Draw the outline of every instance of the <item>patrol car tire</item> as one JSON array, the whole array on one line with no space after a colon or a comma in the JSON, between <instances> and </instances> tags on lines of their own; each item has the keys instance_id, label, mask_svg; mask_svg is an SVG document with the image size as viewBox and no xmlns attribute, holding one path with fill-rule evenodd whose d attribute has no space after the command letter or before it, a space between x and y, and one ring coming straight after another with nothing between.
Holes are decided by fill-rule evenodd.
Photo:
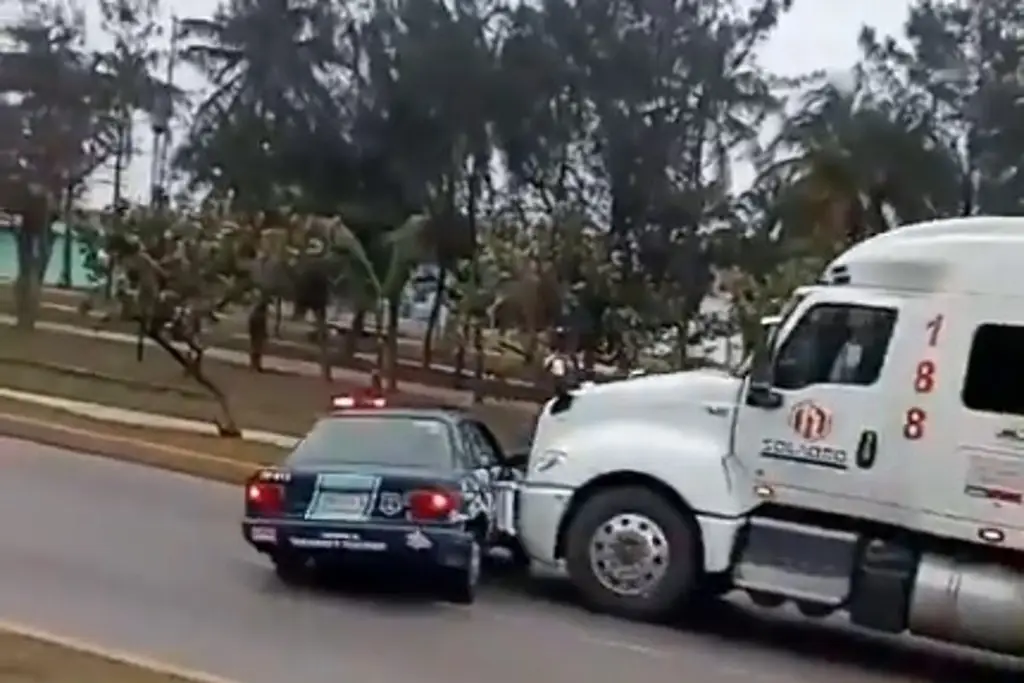
<instances>
[{"instance_id":1,"label":"patrol car tire","mask_svg":"<svg viewBox=\"0 0 1024 683\"><path fill-rule=\"evenodd\" d=\"M282 582L288 585L300 585L306 580L307 576L306 564L303 558L285 553L276 554L271 558L274 566L275 573Z\"/></svg>"},{"instance_id":2,"label":"patrol car tire","mask_svg":"<svg viewBox=\"0 0 1024 683\"><path fill-rule=\"evenodd\" d=\"M565 559L569 577L587 608L635 621L664 622L677 617L680 611L693 597L701 576L699 561L699 537L694 520L687 518L670 502L644 486L627 486L599 492L585 502L574 516L567 531ZM595 533L617 516L631 513L642 515L659 526L667 542L669 566L650 594L637 596L619 595L603 585L591 565L590 546Z\"/></svg>"},{"instance_id":3,"label":"patrol car tire","mask_svg":"<svg viewBox=\"0 0 1024 683\"><path fill-rule=\"evenodd\" d=\"M471 556L469 566L465 567L444 569L442 574L440 595L445 601L455 604L468 605L475 602L477 588L480 580L483 552L479 542L473 542L471 550Z\"/></svg>"}]
</instances>

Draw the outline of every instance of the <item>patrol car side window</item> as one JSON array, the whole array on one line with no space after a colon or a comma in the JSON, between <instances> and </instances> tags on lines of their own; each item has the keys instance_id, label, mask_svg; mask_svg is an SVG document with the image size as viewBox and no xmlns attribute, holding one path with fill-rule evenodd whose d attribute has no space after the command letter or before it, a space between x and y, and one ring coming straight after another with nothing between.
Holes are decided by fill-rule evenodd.
<instances>
[{"instance_id":1,"label":"patrol car side window","mask_svg":"<svg viewBox=\"0 0 1024 683\"><path fill-rule=\"evenodd\" d=\"M503 450L498 440L491 430L483 422L474 422L473 426L479 435L485 456L489 459L492 465L500 464L503 459Z\"/></svg>"},{"instance_id":2,"label":"patrol car side window","mask_svg":"<svg viewBox=\"0 0 1024 683\"><path fill-rule=\"evenodd\" d=\"M1024 348L1024 327L1015 325L983 324L978 327L973 338L962 393L962 399L965 406L972 410L1001 414L1024 415L1024 364L1021 359Z\"/></svg>"},{"instance_id":3,"label":"patrol car side window","mask_svg":"<svg viewBox=\"0 0 1024 683\"><path fill-rule=\"evenodd\" d=\"M490 466L486 459L486 455L481 446L481 442L475 430L470 423L463 422L460 426L460 430L469 460L468 465L471 469L485 468Z\"/></svg>"},{"instance_id":4,"label":"patrol car side window","mask_svg":"<svg viewBox=\"0 0 1024 683\"><path fill-rule=\"evenodd\" d=\"M879 377L892 335L897 315L896 310L891 308L838 304L822 304L809 309L780 347L773 365L773 385L779 389L794 390L817 384L838 384L867 386L873 384Z\"/></svg>"},{"instance_id":5,"label":"patrol car side window","mask_svg":"<svg viewBox=\"0 0 1024 683\"><path fill-rule=\"evenodd\" d=\"M474 423L463 423L467 441L472 444L472 452L478 467L491 467L500 463L500 456L496 441L486 428Z\"/></svg>"}]
</instances>

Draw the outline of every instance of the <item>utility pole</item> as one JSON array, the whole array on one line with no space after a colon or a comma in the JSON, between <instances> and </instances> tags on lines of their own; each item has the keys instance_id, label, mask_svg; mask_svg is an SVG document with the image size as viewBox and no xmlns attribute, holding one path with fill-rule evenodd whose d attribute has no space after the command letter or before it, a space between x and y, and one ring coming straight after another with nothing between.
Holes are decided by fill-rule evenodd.
<instances>
[{"instance_id":1,"label":"utility pole","mask_svg":"<svg viewBox=\"0 0 1024 683\"><path fill-rule=\"evenodd\" d=\"M169 154L172 138L170 125L173 119L174 99L174 75L178 52L178 46L180 38L179 20L172 14L170 42L165 80L165 92L159 103L152 119L152 154L150 174L151 182L151 204L159 205L167 202L167 179Z\"/></svg>"}]
</instances>

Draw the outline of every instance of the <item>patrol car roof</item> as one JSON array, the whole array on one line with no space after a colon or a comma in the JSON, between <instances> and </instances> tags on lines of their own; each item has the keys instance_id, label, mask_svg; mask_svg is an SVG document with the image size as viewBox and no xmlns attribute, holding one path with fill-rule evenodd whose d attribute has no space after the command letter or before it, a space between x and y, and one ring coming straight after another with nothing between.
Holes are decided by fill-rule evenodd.
<instances>
[{"instance_id":1,"label":"patrol car roof","mask_svg":"<svg viewBox=\"0 0 1024 683\"><path fill-rule=\"evenodd\" d=\"M1018 272L1024 264L1024 217L1007 217L987 216L938 220L904 226L876 236L854 246L836 258L828 267L820 280L821 284L884 288L896 290L957 292L1014 296L1024 296L1024 280L1009 275Z\"/></svg>"},{"instance_id":2,"label":"patrol car roof","mask_svg":"<svg viewBox=\"0 0 1024 683\"><path fill-rule=\"evenodd\" d=\"M355 408L336 409L330 412L327 417L380 417L418 419L437 419L447 421L454 421L465 418L469 414L464 408L458 407L425 407L421 408L413 407Z\"/></svg>"}]
</instances>

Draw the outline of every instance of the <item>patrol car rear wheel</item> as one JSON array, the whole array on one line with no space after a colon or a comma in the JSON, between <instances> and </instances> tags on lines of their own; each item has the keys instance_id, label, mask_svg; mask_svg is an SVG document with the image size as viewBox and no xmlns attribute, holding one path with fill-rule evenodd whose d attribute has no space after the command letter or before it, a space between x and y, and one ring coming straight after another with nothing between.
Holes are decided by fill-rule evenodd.
<instances>
[{"instance_id":1,"label":"patrol car rear wheel","mask_svg":"<svg viewBox=\"0 0 1024 683\"><path fill-rule=\"evenodd\" d=\"M567 536L566 565L572 582L589 608L635 620L663 621L673 617L692 594L700 575L698 541L694 523L679 512L675 506L648 488L635 486L610 489L596 494L584 503L571 521Z\"/></svg>"},{"instance_id":2,"label":"patrol car rear wheel","mask_svg":"<svg viewBox=\"0 0 1024 683\"><path fill-rule=\"evenodd\" d=\"M441 596L444 600L457 604L472 604L475 600L477 587L480 579L482 562L482 549L479 542L474 541L471 546L467 566L458 568L451 568L445 569L442 578Z\"/></svg>"},{"instance_id":3,"label":"patrol car rear wheel","mask_svg":"<svg viewBox=\"0 0 1024 683\"><path fill-rule=\"evenodd\" d=\"M279 553L271 557L272 561L274 565L275 573L282 582L291 585L297 585L303 583L307 576L307 569L305 559L297 556L286 553Z\"/></svg>"}]
</instances>

